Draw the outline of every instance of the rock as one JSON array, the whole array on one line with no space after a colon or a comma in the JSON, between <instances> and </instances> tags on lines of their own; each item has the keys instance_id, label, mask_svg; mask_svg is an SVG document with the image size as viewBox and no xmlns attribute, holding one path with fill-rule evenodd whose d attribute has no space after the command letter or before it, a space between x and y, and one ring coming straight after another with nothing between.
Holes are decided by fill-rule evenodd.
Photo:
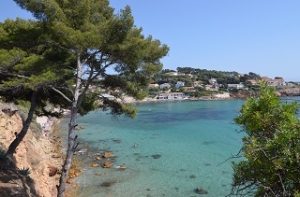
<instances>
[{"instance_id":1,"label":"rock","mask_svg":"<svg viewBox=\"0 0 300 197\"><path fill-rule=\"evenodd\" d=\"M58 171L58 168L53 166L48 166L49 172L49 176L51 177L56 175Z\"/></svg>"},{"instance_id":2,"label":"rock","mask_svg":"<svg viewBox=\"0 0 300 197\"><path fill-rule=\"evenodd\" d=\"M78 169L76 169L74 173L75 177L78 177L81 173L82 171Z\"/></svg>"},{"instance_id":3,"label":"rock","mask_svg":"<svg viewBox=\"0 0 300 197\"><path fill-rule=\"evenodd\" d=\"M158 159L162 156L159 154L155 154L150 156L154 159Z\"/></svg>"},{"instance_id":4,"label":"rock","mask_svg":"<svg viewBox=\"0 0 300 197\"><path fill-rule=\"evenodd\" d=\"M79 131L77 130L81 130L85 128L84 126L76 126L75 129L75 130Z\"/></svg>"},{"instance_id":5,"label":"rock","mask_svg":"<svg viewBox=\"0 0 300 197\"><path fill-rule=\"evenodd\" d=\"M98 155L97 157L96 155L95 160L101 160L101 159Z\"/></svg>"},{"instance_id":6,"label":"rock","mask_svg":"<svg viewBox=\"0 0 300 197\"><path fill-rule=\"evenodd\" d=\"M92 163L91 162L90 167L96 167L100 165L97 163Z\"/></svg>"},{"instance_id":7,"label":"rock","mask_svg":"<svg viewBox=\"0 0 300 197\"><path fill-rule=\"evenodd\" d=\"M66 183L71 184L73 183L72 179L67 179Z\"/></svg>"},{"instance_id":8,"label":"rock","mask_svg":"<svg viewBox=\"0 0 300 197\"><path fill-rule=\"evenodd\" d=\"M58 155L53 155L50 157L55 158L61 158L61 156L57 154Z\"/></svg>"},{"instance_id":9,"label":"rock","mask_svg":"<svg viewBox=\"0 0 300 197\"><path fill-rule=\"evenodd\" d=\"M103 156L103 158L110 158L115 157L115 154L111 152L105 152Z\"/></svg>"},{"instance_id":10,"label":"rock","mask_svg":"<svg viewBox=\"0 0 300 197\"><path fill-rule=\"evenodd\" d=\"M75 175L73 174L69 174L68 178L71 179L75 178Z\"/></svg>"},{"instance_id":11,"label":"rock","mask_svg":"<svg viewBox=\"0 0 300 197\"><path fill-rule=\"evenodd\" d=\"M126 169L128 168L124 165L121 165L120 164L119 169Z\"/></svg>"},{"instance_id":12,"label":"rock","mask_svg":"<svg viewBox=\"0 0 300 197\"><path fill-rule=\"evenodd\" d=\"M113 166L113 163L109 161L107 161L103 163L102 166L104 168L109 168Z\"/></svg>"},{"instance_id":13,"label":"rock","mask_svg":"<svg viewBox=\"0 0 300 197\"><path fill-rule=\"evenodd\" d=\"M10 117L14 115L18 110L19 109L14 109L6 108L1 110Z\"/></svg>"},{"instance_id":14,"label":"rock","mask_svg":"<svg viewBox=\"0 0 300 197\"><path fill-rule=\"evenodd\" d=\"M197 187L195 190L196 193L199 194L208 194L208 191L205 190L200 187Z\"/></svg>"}]
</instances>

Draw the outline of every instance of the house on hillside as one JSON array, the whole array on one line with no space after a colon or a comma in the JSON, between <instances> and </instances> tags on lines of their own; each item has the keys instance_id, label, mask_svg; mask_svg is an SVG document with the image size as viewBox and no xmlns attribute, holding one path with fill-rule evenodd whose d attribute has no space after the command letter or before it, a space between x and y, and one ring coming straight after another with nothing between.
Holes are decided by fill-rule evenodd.
<instances>
[{"instance_id":1,"label":"house on hillside","mask_svg":"<svg viewBox=\"0 0 300 197\"><path fill-rule=\"evenodd\" d=\"M191 86L192 87L182 87L183 91L188 92L196 92L195 88Z\"/></svg>"},{"instance_id":2,"label":"house on hillside","mask_svg":"<svg viewBox=\"0 0 300 197\"><path fill-rule=\"evenodd\" d=\"M191 74L185 74L191 78L193 78L195 76Z\"/></svg>"},{"instance_id":3,"label":"house on hillside","mask_svg":"<svg viewBox=\"0 0 300 197\"><path fill-rule=\"evenodd\" d=\"M185 82L180 81L176 81L178 82L175 84L175 86L178 90L179 88L184 86L185 84Z\"/></svg>"},{"instance_id":4,"label":"house on hillside","mask_svg":"<svg viewBox=\"0 0 300 197\"><path fill-rule=\"evenodd\" d=\"M258 81L256 80L247 80L247 84L255 85L259 85Z\"/></svg>"},{"instance_id":5,"label":"house on hillside","mask_svg":"<svg viewBox=\"0 0 300 197\"><path fill-rule=\"evenodd\" d=\"M261 79L262 80L267 82L268 81L273 79L266 76L262 76Z\"/></svg>"},{"instance_id":6,"label":"house on hillside","mask_svg":"<svg viewBox=\"0 0 300 197\"><path fill-rule=\"evenodd\" d=\"M214 78L210 78L209 80L209 84L213 85L218 84L217 80Z\"/></svg>"},{"instance_id":7,"label":"house on hillside","mask_svg":"<svg viewBox=\"0 0 300 197\"><path fill-rule=\"evenodd\" d=\"M286 84L284 80L285 79L279 78L277 79L270 79L267 81L267 85L272 87L285 86Z\"/></svg>"},{"instance_id":8,"label":"house on hillside","mask_svg":"<svg viewBox=\"0 0 300 197\"><path fill-rule=\"evenodd\" d=\"M167 72L169 73L164 73L165 75L172 76L178 76L178 73L176 72Z\"/></svg>"},{"instance_id":9,"label":"house on hillside","mask_svg":"<svg viewBox=\"0 0 300 197\"><path fill-rule=\"evenodd\" d=\"M160 87L158 88L163 89L170 89L171 87L172 86L168 83L164 83L158 86Z\"/></svg>"},{"instance_id":10,"label":"house on hillside","mask_svg":"<svg viewBox=\"0 0 300 197\"><path fill-rule=\"evenodd\" d=\"M286 82L286 86L289 87L295 87L296 85L292 83Z\"/></svg>"},{"instance_id":11,"label":"house on hillside","mask_svg":"<svg viewBox=\"0 0 300 197\"><path fill-rule=\"evenodd\" d=\"M149 84L148 88L158 88L160 86L156 83L154 84Z\"/></svg>"},{"instance_id":12,"label":"house on hillside","mask_svg":"<svg viewBox=\"0 0 300 197\"><path fill-rule=\"evenodd\" d=\"M157 96L157 99L164 100L180 100L185 99L185 94L181 92L171 92L169 93L162 93Z\"/></svg>"},{"instance_id":13,"label":"house on hillside","mask_svg":"<svg viewBox=\"0 0 300 197\"><path fill-rule=\"evenodd\" d=\"M200 81L194 81L193 85L195 86L193 87L202 87L203 89L203 82L199 80Z\"/></svg>"},{"instance_id":14,"label":"house on hillside","mask_svg":"<svg viewBox=\"0 0 300 197\"><path fill-rule=\"evenodd\" d=\"M243 89L244 88L244 84L227 84L229 90L230 89Z\"/></svg>"},{"instance_id":15,"label":"house on hillside","mask_svg":"<svg viewBox=\"0 0 300 197\"><path fill-rule=\"evenodd\" d=\"M105 94L101 94L99 95L100 99L101 97L105 98L109 100L113 100L116 99L115 96L112 95L107 93L103 93Z\"/></svg>"},{"instance_id":16,"label":"house on hillside","mask_svg":"<svg viewBox=\"0 0 300 197\"><path fill-rule=\"evenodd\" d=\"M208 84L206 85L205 86L205 90L214 91L218 91L219 90L219 86Z\"/></svg>"}]
</instances>

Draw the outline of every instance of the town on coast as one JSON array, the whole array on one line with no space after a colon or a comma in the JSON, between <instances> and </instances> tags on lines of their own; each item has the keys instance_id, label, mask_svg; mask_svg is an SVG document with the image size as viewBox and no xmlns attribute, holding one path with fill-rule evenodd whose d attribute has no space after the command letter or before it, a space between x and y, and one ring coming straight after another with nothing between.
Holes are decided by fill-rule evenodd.
<instances>
[{"instance_id":1,"label":"town on coast","mask_svg":"<svg viewBox=\"0 0 300 197\"><path fill-rule=\"evenodd\" d=\"M300 85L298 82L286 81L281 77L272 78L264 76L251 72L247 74L241 74L237 72L229 72L200 69L188 67L178 67L177 71L166 69L161 71L153 80L146 89L147 95L143 100L136 100L132 97L124 95L122 99L118 100L126 103L149 102L163 101L188 100L209 100L244 99L253 96L259 96L259 90L260 82L266 83L268 87L271 87L275 89L278 96L296 96L300 95ZM99 96L112 100L116 99L115 95L119 95L119 90L103 90L96 86L90 86L89 90L92 92L100 92Z\"/></svg>"}]
</instances>

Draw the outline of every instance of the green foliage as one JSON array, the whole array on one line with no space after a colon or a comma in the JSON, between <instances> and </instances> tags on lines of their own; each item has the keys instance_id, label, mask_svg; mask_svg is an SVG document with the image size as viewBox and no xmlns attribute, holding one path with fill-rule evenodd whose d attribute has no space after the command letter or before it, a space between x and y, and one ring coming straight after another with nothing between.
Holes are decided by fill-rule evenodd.
<instances>
[{"instance_id":1,"label":"green foliage","mask_svg":"<svg viewBox=\"0 0 300 197\"><path fill-rule=\"evenodd\" d=\"M151 96L155 96L159 94L160 93L160 89L158 88L149 88L148 91L148 95Z\"/></svg>"},{"instance_id":2,"label":"green foliage","mask_svg":"<svg viewBox=\"0 0 300 197\"><path fill-rule=\"evenodd\" d=\"M97 109L98 105L97 107L96 100L100 99L99 98L99 93L87 93L85 96L81 105L78 112L81 115L85 115L89 113L89 112L94 110Z\"/></svg>"},{"instance_id":3,"label":"green foliage","mask_svg":"<svg viewBox=\"0 0 300 197\"><path fill-rule=\"evenodd\" d=\"M7 20L0 24L0 31L3 33L0 37L0 95L4 97L9 101L13 101L17 97L19 100L22 94L27 96L20 99L28 100L29 100L31 94L30 92L42 87L44 89L52 89L49 87L54 85L59 86L68 84L72 81L67 81L73 76L72 67L74 67L74 60L73 55L52 41L50 41L51 36L51 32L45 24L41 21L24 20L18 18L15 20Z\"/></svg>"},{"instance_id":4,"label":"green foliage","mask_svg":"<svg viewBox=\"0 0 300 197\"><path fill-rule=\"evenodd\" d=\"M1 149L0 150L0 162L3 162L5 158L6 152L5 150Z\"/></svg>"},{"instance_id":5,"label":"green foliage","mask_svg":"<svg viewBox=\"0 0 300 197\"><path fill-rule=\"evenodd\" d=\"M26 119L27 118L30 106L30 102L29 101L19 100L18 100L14 103L16 104L18 108L18 112L23 121L24 123ZM35 121L34 121L30 124L30 128L33 133L35 137L35 138L39 139L40 138L42 133L41 132L42 129L40 124Z\"/></svg>"},{"instance_id":6,"label":"green foliage","mask_svg":"<svg viewBox=\"0 0 300 197\"><path fill-rule=\"evenodd\" d=\"M39 139L42 135L42 131L41 133L42 129L41 126L38 122L34 121L30 124L30 128L33 133L35 138Z\"/></svg>"},{"instance_id":7,"label":"green foliage","mask_svg":"<svg viewBox=\"0 0 300 197\"><path fill-rule=\"evenodd\" d=\"M101 107L104 111L109 110L112 115L119 115L124 114L129 117L132 118L134 118L136 115L138 111L132 104L129 104L121 103L115 100L110 100L105 98L101 98L101 104L99 105L100 109Z\"/></svg>"},{"instance_id":8,"label":"green foliage","mask_svg":"<svg viewBox=\"0 0 300 197\"><path fill-rule=\"evenodd\" d=\"M261 95L257 98L249 98L243 105L240 111L240 115L234 121L242 127L246 135L243 139L244 144L241 153L245 160L238 163L233 163L234 170L233 187L232 194L236 194L242 196L294 196L295 192L299 190L300 182L300 178L298 175L300 171L299 167L300 163L300 123L298 117L296 116L299 106L298 102L281 102L280 98L276 96L273 89L267 87L266 83L261 82Z\"/></svg>"}]
</instances>

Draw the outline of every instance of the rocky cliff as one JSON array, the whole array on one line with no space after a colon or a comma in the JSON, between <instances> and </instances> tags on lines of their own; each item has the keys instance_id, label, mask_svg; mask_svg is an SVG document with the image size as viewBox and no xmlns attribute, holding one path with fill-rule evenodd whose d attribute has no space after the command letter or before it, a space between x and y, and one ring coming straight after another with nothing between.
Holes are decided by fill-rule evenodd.
<instances>
[{"instance_id":1,"label":"rocky cliff","mask_svg":"<svg viewBox=\"0 0 300 197\"><path fill-rule=\"evenodd\" d=\"M59 175L56 173L62 165L62 157L60 153L59 141L61 140L58 137L41 135L38 138L30 129L27 134L17 149L16 153L14 155L15 164L19 170L15 172L6 170L0 170L0 196L34 196L49 197L56 196L56 185L58 185ZM15 132L20 132L23 122L21 117L18 113L16 107L12 105L8 105L0 104L0 147L2 150L6 150L15 137Z\"/></svg>"}]
</instances>

